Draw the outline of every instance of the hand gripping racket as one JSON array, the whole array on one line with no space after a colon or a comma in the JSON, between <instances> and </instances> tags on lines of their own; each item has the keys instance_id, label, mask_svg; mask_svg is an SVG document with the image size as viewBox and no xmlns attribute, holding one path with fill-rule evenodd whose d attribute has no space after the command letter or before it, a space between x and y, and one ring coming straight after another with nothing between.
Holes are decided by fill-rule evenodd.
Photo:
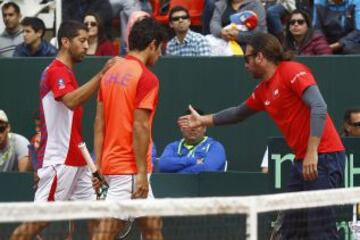
<instances>
[{"instance_id":1,"label":"hand gripping racket","mask_svg":"<svg viewBox=\"0 0 360 240\"><path fill-rule=\"evenodd\" d=\"M103 177L99 172L96 167L87 148L85 143L83 142L78 145L78 146L82 154L86 161L87 165L92 173L93 177L97 178L101 184L100 188L96 191L97 198L98 200L103 199L105 199L107 191L109 187L107 183Z\"/></svg>"}]
</instances>

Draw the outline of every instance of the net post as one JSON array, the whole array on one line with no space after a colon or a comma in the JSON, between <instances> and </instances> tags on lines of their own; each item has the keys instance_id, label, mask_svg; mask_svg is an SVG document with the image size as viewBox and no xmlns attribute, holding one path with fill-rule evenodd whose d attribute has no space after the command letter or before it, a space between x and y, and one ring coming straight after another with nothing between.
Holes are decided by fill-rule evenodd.
<instances>
[{"instance_id":1,"label":"net post","mask_svg":"<svg viewBox=\"0 0 360 240\"><path fill-rule=\"evenodd\" d=\"M247 216L247 225L246 229L247 233L247 240L257 240L258 235L257 237L258 230L257 232L258 226L258 213L256 210L256 205L254 202L256 201L251 201L251 203L249 207L249 212Z\"/></svg>"}]
</instances>

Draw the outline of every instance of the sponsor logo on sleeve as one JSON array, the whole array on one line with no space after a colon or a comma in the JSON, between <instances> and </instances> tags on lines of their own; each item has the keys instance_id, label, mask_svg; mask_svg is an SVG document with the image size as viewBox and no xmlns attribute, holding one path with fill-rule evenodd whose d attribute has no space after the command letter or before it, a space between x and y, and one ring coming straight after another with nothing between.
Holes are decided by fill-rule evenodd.
<instances>
[{"instance_id":1,"label":"sponsor logo on sleeve","mask_svg":"<svg viewBox=\"0 0 360 240\"><path fill-rule=\"evenodd\" d=\"M306 72L304 71L302 71L298 73L290 80L291 84L292 84L298 80L299 78L300 77L306 75Z\"/></svg>"},{"instance_id":2,"label":"sponsor logo on sleeve","mask_svg":"<svg viewBox=\"0 0 360 240\"><path fill-rule=\"evenodd\" d=\"M65 88L65 82L63 78L62 78L58 80L57 83L58 89L61 90Z\"/></svg>"}]
</instances>

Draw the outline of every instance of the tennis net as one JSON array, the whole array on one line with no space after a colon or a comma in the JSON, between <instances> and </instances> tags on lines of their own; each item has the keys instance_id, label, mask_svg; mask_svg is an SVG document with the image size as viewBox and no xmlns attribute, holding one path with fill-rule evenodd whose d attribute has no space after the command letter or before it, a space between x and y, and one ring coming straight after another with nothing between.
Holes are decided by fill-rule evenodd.
<instances>
[{"instance_id":1,"label":"tennis net","mask_svg":"<svg viewBox=\"0 0 360 240\"><path fill-rule=\"evenodd\" d=\"M84 202L18 203L0 203L0 239L10 239L10 235L21 222L35 222L48 221L53 223L34 239L89 239L89 232L86 222L90 219L117 218L131 218L136 216L161 217L163 223L161 231L164 239L248 239L252 240L261 239L318 239L305 231L309 229L316 232L329 232L345 240L356 239L356 231L360 231L360 225L357 221L358 211L354 206L360 201L360 188L345 188L347 189L325 190L240 197L220 197L161 199L149 200L132 200L110 203L104 201ZM126 239L148 239L141 235L139 230L134 223ZM333 219L329 217L329 211L334 214ZM333 228L332 223L336 224L334 233ZM122 239L119 235L118 239Z\"/></svg>"}]
</instances>

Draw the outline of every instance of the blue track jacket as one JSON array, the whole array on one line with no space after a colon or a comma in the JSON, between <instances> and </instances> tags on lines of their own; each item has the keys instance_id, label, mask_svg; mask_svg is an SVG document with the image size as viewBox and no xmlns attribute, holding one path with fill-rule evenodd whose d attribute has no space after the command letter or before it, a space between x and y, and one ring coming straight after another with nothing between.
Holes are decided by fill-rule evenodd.
<instances>
[{"instance_id":1,"label":"blue track jacket","mask_svg":"<svg viewBox=\"0 0 360 240\"><path fill-rule=\"evenodd\" d=\"M184 139L177 141L171 143L167 145L160 158L159 163L159 168L160 172L177 173L197 173L205 171L224 171L226 161L226 157L225 150L222 144L215 140L209 137L205 137L203 141L202 141L191 150L184 146Z\"/></svg>"}]
</instances>

